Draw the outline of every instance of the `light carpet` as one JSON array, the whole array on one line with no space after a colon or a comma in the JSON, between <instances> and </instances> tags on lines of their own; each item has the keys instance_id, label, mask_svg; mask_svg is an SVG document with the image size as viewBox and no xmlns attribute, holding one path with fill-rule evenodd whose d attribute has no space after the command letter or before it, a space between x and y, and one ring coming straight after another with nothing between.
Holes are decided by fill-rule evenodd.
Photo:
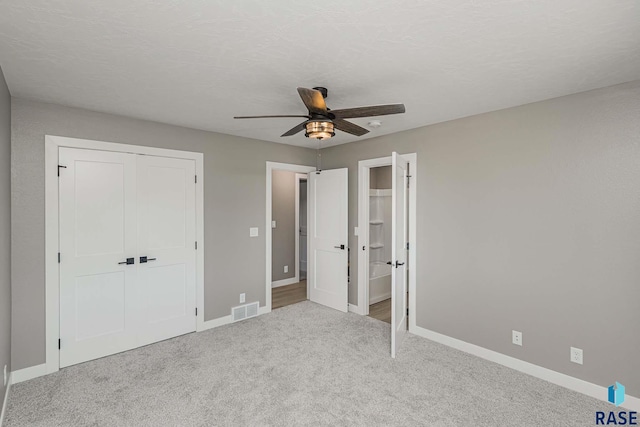
<instances>
[{"instance_id":1,"label":"light carpet","mask_svg":"<svg viewBox=\"0 0 640 427\"><path fill-rule=\"evenodd\" d=\"M404 342L397 359L390 359L390 324L363 316L341 313L310 302L303 302L276 310L266 315L200 333L194 333L112 356L63 369L57 373L15 385L12 389L7 411L6 426L208 426L224 425L255 426L351 425L356 426L580 426L595 425L595 410L610 411L614 406L410 334Z\"/></svg>"}]
</instances>

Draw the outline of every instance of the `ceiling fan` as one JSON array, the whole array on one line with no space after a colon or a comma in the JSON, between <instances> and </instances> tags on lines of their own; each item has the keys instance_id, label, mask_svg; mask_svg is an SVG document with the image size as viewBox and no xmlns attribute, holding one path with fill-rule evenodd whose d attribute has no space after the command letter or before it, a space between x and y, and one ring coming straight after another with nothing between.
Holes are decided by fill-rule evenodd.
<instances>
[{"instance_id":1,"label":"ceiling fan","mask_svg":"<svg viewBox=\"0 0 640 427\"><path fill-rule=\"evenodd\" d=\"M328 92L325 87L315 87L311 89L298 87L297 91L308 110L308 115L275 115L253 116L237 116L233 119L278 118L300 117L308 119L281 135L283 137L294 135L304 130L306 137L322 140L335 136L334 128L356 136L362 136L370 131L344 119L378 116L405 113L405 104L395 104L360 107L334 110L328 109L325 102Z\"/></svg>"}]
</instances>

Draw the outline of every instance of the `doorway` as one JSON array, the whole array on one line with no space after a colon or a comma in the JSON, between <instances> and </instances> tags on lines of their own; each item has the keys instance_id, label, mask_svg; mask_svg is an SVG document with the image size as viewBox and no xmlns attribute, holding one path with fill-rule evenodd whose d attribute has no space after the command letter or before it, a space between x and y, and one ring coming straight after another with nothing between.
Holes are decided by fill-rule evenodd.
<instances>
[{"instance_id":1,"label":"doorway","mask_svg":"<svg viewBox=\"0 0 640 427\"><path fill-rule=\"evenodd\" d=\"M344 312L348 311L348 169L317 170L313 167L271 162L266 162L266 311L270 312L274 307L274 288L298 284L298 299L302 299L301 295L304 285L300 283L300 258L306 258L306 298L316 303ZM298 243L306 237L306 253L299 248L287 258L282 258L281 246L274 242L274 229L279 227L278 220L274 219L275 206L280 202L273 194L279 171L299 173L306 176L306 202L307 233L300 233L300 217L295 228L286 226L285 231L292 232ZM293 275L283 262L275 260L276 256L294 263L297 275ZM299 185L305 178L298 176ZM297 252L299 258L296 263L294 257ZM287 274L286 269L290 277L277 276Z\"/></svg>"},{"instance_id":2,"label":"doorway","mask_svg":"<svg viewBox=\"0 0 640 427\"><path fill-rule=\"evenodd\" d=\"M298 173L294 171L274 169L272 173L272 186L271 190L272 206L271 230L272 278L272 310L303 301L307 299L306 269L306 257L307 249L306 245L307 203L307 174Z\"/></svg>"},{"instance_id":3,"label":"doorway","mask_svg":"<svg viewBox=\"0 0 640 427\"><path fill-rule=\"evenodd\" d=\"M392 183L392 170L391 165L374 167L369 169L369 281L369 316L391 324L391 251Z\"/></svg>"},{"instance_id":4,"label":"doorway","mask_svg":"<svg viewBox=\"0 0 640 427\"><path fill-rule=\"evenodd\" d=\"M308 299L308 286L306 281L307 253L306 231L307 197L307 178L309 172L315 171L314 167L299 165L271 162L267 162L266 167L266 203L266 306L268 311ZM299 219L304 213L305 219ZM304 236L301 230L305 231Z\"/></svg>"},{"instance_id":5,"label":"doorway","mask_svg":"<svg viewBox=\"0 0 640 427\"><path fill-rule=\"evenodd\" d=\"M357 312L362 315L367 315L391 323L391 353L394 358L407 331L415 329L415 303L416 265L415 261L416 219L417 157L415 153L404 155L393 153L390 157L359 161L358 228L358 303ZM386 250L385 246L390 246L390 250Z\"/></svg>"}]
</instances>

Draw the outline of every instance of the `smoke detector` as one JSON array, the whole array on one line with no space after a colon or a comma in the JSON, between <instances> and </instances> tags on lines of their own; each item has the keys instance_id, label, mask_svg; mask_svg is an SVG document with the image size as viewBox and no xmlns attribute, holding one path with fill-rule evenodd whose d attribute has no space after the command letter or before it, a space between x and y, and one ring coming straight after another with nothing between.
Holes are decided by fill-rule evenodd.
<instances>
[{"instance_id":1,"label":"smoke detector","mask_svg":"<svg viewBox=\"0 0 640 427\"><path fill-rule=\"evenodd\" d=\"M380 127L381 127L382 123L378 120L373 120L368 122L368 126L372 128L376 129Z\"/></svg>"}]
</instances>

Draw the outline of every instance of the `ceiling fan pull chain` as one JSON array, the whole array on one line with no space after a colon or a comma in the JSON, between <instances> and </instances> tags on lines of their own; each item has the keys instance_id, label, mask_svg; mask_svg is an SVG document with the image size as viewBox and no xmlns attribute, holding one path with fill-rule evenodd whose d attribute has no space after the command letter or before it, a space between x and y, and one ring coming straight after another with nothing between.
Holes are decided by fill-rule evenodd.
<instances>
[{"instance_id":1,"label":"ceiling fan pull chain","mask_svg":"<svg viewBox=\"0 0 640 427\"><path fill-rule=\"evenodd\" d=\"M321 171L321 159L320 144L320 140L318 140L317 152L316 163L316 174L319 174Z\"/></svg>"}]
</instances>

